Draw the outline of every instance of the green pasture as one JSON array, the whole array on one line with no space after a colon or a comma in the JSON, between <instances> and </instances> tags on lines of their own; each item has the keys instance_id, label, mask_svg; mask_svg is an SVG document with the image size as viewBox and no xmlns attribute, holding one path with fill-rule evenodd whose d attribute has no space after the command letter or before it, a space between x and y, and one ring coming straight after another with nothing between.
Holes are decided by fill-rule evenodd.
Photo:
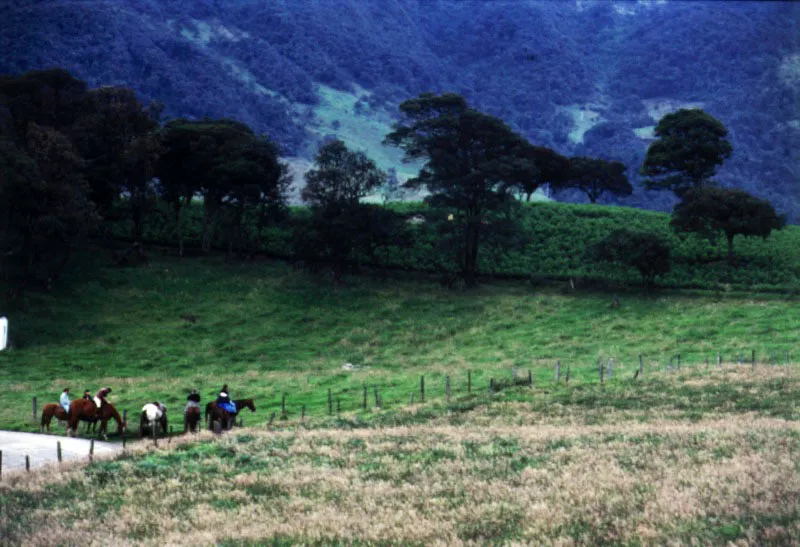
<instances>
[{"instance_id":1,"label":"green pasture","mask_svg":"<svg viewBox=\"0 0 800 547\"><path fill-rule=\"evenodd\" d=\"M30 402L35 395L39 404L56 401L64 386L76 394L108 385L113 388L111 401L131 413L153 399L165 402L176 425L188 390L197 388L206 402L227 382L234 398L253 397L259 411L245 414L245 424L264 424L280 407L285 393L287 420L297 420L304 405L309 418L328 420L328 390L347 421L395 420L393 413L408 406L412 391L418 406L420 377L425 376L426 404L445 408L445 376L450 376L452 404L484 405L490 377L497 383L496 397L545 405L602 407L633 404L627 390L639 389L632 379L643 355L644 381L654 396L639 400L642 410L657 404L666 389L653 382L715 373L717 351L725 363L722 372L748 368L754 350L758 369L784 365L787 351L791 360L800 361L800 310L792 297L734 292L685 293L663 290L650 295L622 292L616 308L610 294L566 289L566 284L537 285L519 281L489 281L470 292L444 290L431 278L410 274L383 281L367 276L352 276L340 287L276 261L227 262L220 258L178 259L153 253L149 264L134 268L101 268L93 279L60 294L29 294L20 310L9 314L13 348L0 354L0 382L4 387L0 429L34 430ZM739 390L748 380L736 377L696 411L710 411L731 404L796 420L796 395L789 402ZM711 396L689 382L673 400L704 401ZM597 360L613 359L613 376L600 386ZM514 369L522 383L530 370L534 387L509 389ZM555 364L560 359L562 382L555 383ZM376 412L375 387L382 401L382 411ZM367 410L362 410L364 385L368 387ZM746 364L737 365L740 353ZM472 391L467 393L469 373Z\"/></svg>"}]
</instances>

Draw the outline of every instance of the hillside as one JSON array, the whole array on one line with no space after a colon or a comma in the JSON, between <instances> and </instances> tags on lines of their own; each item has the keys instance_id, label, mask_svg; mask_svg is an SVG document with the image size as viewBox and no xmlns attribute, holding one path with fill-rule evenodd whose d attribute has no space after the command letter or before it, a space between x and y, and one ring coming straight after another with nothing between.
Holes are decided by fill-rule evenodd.
<instances>
[{"instance_id":1,"label":"hillside","mask_svg":"<svg viewBox=\"0 0 800 547\"><path fill-rule=\"evenodd\" d=\"M729 127L735 155L721 169L718 179L771 200L778 209L797 218L800 199L800 178L796 153L800 123L797 117L798 85L798 5L790 2L475 2L398 0L330 2L177 2L103 0L85 1L37 0L3 8L0 25L1 71L16 73L60 64L93 85L128 85L147 99L163 100L170 116L231 116L269 133L284 145L286 154L308 160L323 136L334 134L375 156L383 167L402 167L395 152L382 150L379 140L401 100L425 90L452 90L463 94L478 107L506 120L535 143L550 146L565 154L589 154L624 160L634 181L655 122L666 112L684 106L701 106ZM624 204L665 210L673 204L671 196L637 191ZM559 199L582 199L567 193Z\"/></svg>"}]
</instances>

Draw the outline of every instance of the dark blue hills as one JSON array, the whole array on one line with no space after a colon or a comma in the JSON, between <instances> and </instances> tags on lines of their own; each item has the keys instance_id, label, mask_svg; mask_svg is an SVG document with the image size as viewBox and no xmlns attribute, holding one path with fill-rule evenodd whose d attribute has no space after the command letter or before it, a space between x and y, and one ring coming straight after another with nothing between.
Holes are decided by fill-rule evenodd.
<instances>
[{"instance_id":1,"label":"dark blue hills","mask_svg":"<svg viewBox=\"0 0 800 547\"><path fill-rule=\"evenodd\" d=\"M501 117L536 144L552 147L563 154L596 156L625 161L634 184L655 122L665 113L683 106L699 106L726 124L735 151L719 171L719 181L771 200L778 210L800 219L800 45L798 35L800 5L790 2L577 1L337 0L95 0L47 0L8 3L0 8L0 73L19 73L32 69L63 66L92 85L132 86L143 98L165 102L167 116L231 116L273 136L290 156L308 157L324 134L337 134L369 152L379 147L373 133L361 135L353 128L362 122L379 128L400 101L424 91L456 91L482 110ZM660 209L670 208L672 196L638 189L624 204Z\"/></svg>"}]
</instances>

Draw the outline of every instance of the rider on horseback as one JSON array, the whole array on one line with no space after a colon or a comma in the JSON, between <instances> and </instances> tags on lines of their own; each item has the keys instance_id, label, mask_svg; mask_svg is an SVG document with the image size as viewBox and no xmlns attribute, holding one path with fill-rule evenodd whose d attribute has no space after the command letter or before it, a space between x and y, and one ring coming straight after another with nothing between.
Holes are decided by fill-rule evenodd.
<instances>
[{"instance_id":1,"label":"rider on horseback","mask_svg":"<svg viewBox=\"0 0 800 547\"><path fill-rule=\"evenodd\" d=\"M234 414L237 412L235 404L230 398L228 394L228 388L227 384L224 384L217 398L216 403L218 407L230 413Z\"/></svg>"},{"instance_id":2,"label":"rider on horseback","mask_svg":"<svg viewBox=\"0 0 800 547\"><path fill-rule=\"evenodd\" d=\"M98 409L102 407L103 405L107 403L106 397L111 393L112 389L110 387L106 387L100 389L96 394L94 398L94 402Z\"/></svg>"},{"instance_id":3,"label":"rider on horseback","mask_svg":"<svg viewBox=\"0 0 800 547\"><path fill-rule=\"evenodd\" d=\"M67 414L69 413L70 404L69 393L69 388L65 388L61 394L59 403L64 409Z\"/></svg>"},{"instance_id":4,"label":"rider on horseback","mask_svg":"<svg viewBox=\"0 0 800 547\"><path fill-rule=\"evenodd\" d=\"M184 416L189 409L193 407L200 408L199 401L200 403L200 396L196 389L193 389L191 393L188 395L187 400L188 401L184 409Z\"/></svg>"}]
</instances>

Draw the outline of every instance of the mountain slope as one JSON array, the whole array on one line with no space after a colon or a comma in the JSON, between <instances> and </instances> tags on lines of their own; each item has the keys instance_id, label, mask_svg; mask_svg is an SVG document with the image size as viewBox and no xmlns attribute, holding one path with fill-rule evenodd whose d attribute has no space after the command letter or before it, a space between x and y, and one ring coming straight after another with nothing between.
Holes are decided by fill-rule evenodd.
<instances>
[{"instance_id":1,"label":"mountain slope","mask_svg":"<svg viewBox=\"0 0 800 547\"><path fill-rule=\"evenodd\" d=\"M357 136L359 123L385 123L399 102L424 90L460 92L481 109L501 117L536 143L553 147L565 154L589 154L624 160L634 182L654 125L663 113L682 106L701 106L729 127L735 153L718 174L722 183L744 188L771 200L780 210L800 217L800 174L796 150L800 140L800 45L795 31L800 12L796 4L779 2L489 2L445 0L319 1L212 1L101 0L73 1L31 1L25 6L0 8L0 72L16 72L56 65L64 66L93 85L118 84L131 86L146 98L164 101L169 116L232 116L270 133L292 155L309 158L322 138L334 134L380 158L385 168L399 156L383 153L375 137ZM666 210L674 201L670 195L639 191L623 203ZM351 95L334 119L324 107L332 92Z\"/></svg>"}]
</instances>

